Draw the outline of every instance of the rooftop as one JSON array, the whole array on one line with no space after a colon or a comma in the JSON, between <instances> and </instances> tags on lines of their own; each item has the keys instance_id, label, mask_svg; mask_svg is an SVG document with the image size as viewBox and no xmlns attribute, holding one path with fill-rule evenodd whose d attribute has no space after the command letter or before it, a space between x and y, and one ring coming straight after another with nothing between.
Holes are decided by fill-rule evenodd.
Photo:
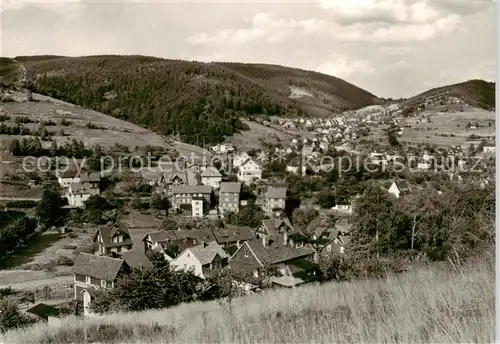
<instances>
[{"instance_id":1,"label":"rooftop","mask_svg":"<svg viewBox=\"0 0 500 344\"><path fill-rule=\"evenodd\" d=\"M171 189L170 189L172 193L184 193L191 194L196 193L209 194L213 191L212 190L211 186L199 185L187 185L183 186L172 186Z\"/></svg>"},{"instance_id":2,"label":"rooftop","mask_svg":"<svg viewBox=\"0 0 500 344\"><path fill-rule=\"evenodd\" d=\"M217 255L224 259L229 257L228 255L220 245L214 243L207 245L203 244L191 247L189 249L195 256L200 262L202 266L203 265L211 263Z\"/></svg>"},{"instance_id":3,"label":"rooftop","mask_svg":"<svg viewBox=\"0 0 500 344\"><path fill-rule=\"evenodd\" d=\"M114 281L117 277L120 270L125 263L123 259L107 257L108 256L100 256L84 253L80 253L75 260L73 268L73 274L88 276L98 279L103 279L109 281Z\"/></svg>"},{"instance_id":4,"label":"rooftop","mask_svg":"<svg viewBox=\"0 0 500 344\"><path fill-rule=\"evenodd\" d=\"M221 182L220 187L220 192L223 193L240 193L241 191L241 183L239 182Z\"/></svg>"},{"instance_id":5,"label":"rooftop","mask_svg":"<svg viewBox=\"0 0 500 344\"><path fill-rule=\"evenodd\" d=\"M269 186L267 192L267 197L269 198L278 199L282 199L286 198L287 192L287 188L285 187L279 187Z\"/></svg>"}]
</instances>

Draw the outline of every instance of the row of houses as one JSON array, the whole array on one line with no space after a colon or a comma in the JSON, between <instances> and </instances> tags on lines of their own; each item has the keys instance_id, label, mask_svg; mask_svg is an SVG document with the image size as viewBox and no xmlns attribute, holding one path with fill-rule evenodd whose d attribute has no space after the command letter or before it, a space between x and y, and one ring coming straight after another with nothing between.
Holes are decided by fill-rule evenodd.
<instances>
[{"instance_id":1,"label":"row of houses","mask_svg":"<svg viewBox=\"0 0 500 344\"><path fill-rule=\"evenodd\" d=\"M81 253L76 258L73 270L74 276L74 299L83 301L86 314L95 290L102 288L113 288L121 275L130 272L132 268L147 268L153 266L145 254L150 251L161 253L174 271L189 271L202 278L207 278L215 271L225 268L231 269L241 275L243 282L256 283L270 267L278 272L270 279L273 286L293 287L316 279L319 259L343 252L348 238L347 234L323 225L321 221L315 221L305 230L296 230L287 218L275 218L262 221L261 225L255 228L228 226L216 229L202 228L186 230L151 231L144 236L141 243L134 243L126 225L98 229L93 238L96 249L95 254Z\"/></svg>"}]
</instances>

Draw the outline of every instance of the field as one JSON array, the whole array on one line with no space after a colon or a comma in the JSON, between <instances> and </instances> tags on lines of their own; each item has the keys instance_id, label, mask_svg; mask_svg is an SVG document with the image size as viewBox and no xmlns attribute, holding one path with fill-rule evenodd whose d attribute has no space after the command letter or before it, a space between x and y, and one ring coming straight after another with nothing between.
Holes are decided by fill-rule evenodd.
<instances>
[{"instance_id":1,"label":"field","mask_svg":"<svg viewBox=\"0 0 500 344\"><path fill-rule=\"evenodd\" d=\"M426 116L428 115L432 122L422 121L418 124L416 118L408 118L407 123L412 128L404 127L403 135L397 140L411 145L419 143L424 143L434 144L437 146L459 146L479 142L479 140L467 141L466 138L473 134L483 137L495 137L495 113L470 107L466 107L463 112L442 113L437 109L424 112ZM371 137L376 140L387 139L386 134L381 130L375 130ZM466 130L466 126L468 122L479 124L479 129L474 129ZM491 126L488 125L492 122Z\"/></svg>"},{"instance_id":2,"label":"field","mask_svg":"<svg viewBox=\"0 0 500 344\"><path fill-rule=\"evenodd\" d=\"M252 149L257 149L262 148L261 141L262 139L269 143L276 144L281 141L285 146L291 143L290 141L296 136L305 137L313 137L315 133L311 133L297 129L293 130L284 128L278 125L266 126L253 121L242 120L242 121L250 127L250 131L243 131L240 133L234 134L232 142L236 149L243 151L248 151Z\"/></svg>"},{"instance_id":3,"label":"field","mask_svg":"<svg viewBox=\"0 0 500 344\"><path fill-rule=\"evenodd\" d=\"M426 267L377 281L367 280L350 283L330 283L322 285L311 285L289 290L275 290L234 300L232 316L217 302L185 304L169 310L154 310L137 313L117 314L93 318L86 321L72 317L64 319L61 324L50 326L39 324L31 328L11 332L0 338L1 343L123 343L194 343L198 342L225 343L414 343L424 342L445 343L489 343L494 341L495 299L495 274L493 257L490 257L458 272L452 272L449 265Z\"/></svg>"}]
</instances>

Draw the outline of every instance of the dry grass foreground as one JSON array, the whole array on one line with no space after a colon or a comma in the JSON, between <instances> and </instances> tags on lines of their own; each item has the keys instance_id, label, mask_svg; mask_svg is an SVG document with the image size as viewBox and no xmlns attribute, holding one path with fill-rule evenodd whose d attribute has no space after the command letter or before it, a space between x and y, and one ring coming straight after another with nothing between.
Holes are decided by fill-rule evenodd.
<instances>
[{"instance_id":1,"label":"dry grass foreground","mask_svg":"<svg viewBox=\"0 0 500 344\"><path fill-rule=\"evenodd\" d=\"M457 273L438 267L427 268L377 281L369 280L352 283L331 283L319 286L307 286L293 290L279 290L246 297L236 300L232 318L217 302L185 304L172 309L148 311L139 313L119 314L88 320L85 327L82 320L67 317L60 326L52 327L40 324L28 329L11 332L0 338L0 343L85 343L84 327L87 334L87 343L410 343L424 342L439 343L490 343L494 341L494 261L489 258Z\"/></svg>"}]
</instances>

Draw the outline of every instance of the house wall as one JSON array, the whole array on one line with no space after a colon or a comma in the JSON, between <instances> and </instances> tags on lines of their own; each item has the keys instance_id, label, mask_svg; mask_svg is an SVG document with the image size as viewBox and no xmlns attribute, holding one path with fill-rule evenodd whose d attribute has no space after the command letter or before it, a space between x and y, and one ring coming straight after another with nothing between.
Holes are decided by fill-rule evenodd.
<instances>
[{"instance_id":1,"label":"house wall","mask_svg":"<svg viewBox=\"0 0 500 344\"><path fill-rule=\"evenodd\" d=\"M216 189L220 187L220 184L222 180L222 177L202 177L201 181L203 185L211 186L212 188L216 188Z\"/></svg>"},{"instance_id":2,"label":"house wall","mask_svg":"<svg viewBox=\"0 0 500 344\"><path fill-rule=\"evenodd\" d=\"M400 194L400 192L395 183L393 183L388 190L388 192L392 194L398 198L399 198Z\"/></svg>"},{"instance_id":3,"label":"house wall","mask_svg":"<svg viewBox=\"0 0 500 344\"><path fill-rule=\"evenodd\" d=\"M192 217L195 218L202 218L203 216L203 201L201 200L192 200L191 205L192 203Z\"/></svg>"},{"instance_id":4,"label":"house wall","mask_svg":"<svg viewBox=\"0 0 500 344\"><path fill-rule=\"evenodd\" d=\"M186 272L192 270L195 275L204 278L203 274L202 267L198 259L194 256L190 250L186 250L174 260L170 262L170 267L175 271L184 271Z\"/></svg>"},{"instance_id":5,"label":"house wall","mask_svg":"<svg viewBox=\"0 0 500 344\"><path fill-rule=\"evenodd\" d=\"M239 193L220 193L219 198L219 209L221 213L224 213L225 211L238 213L239 209Z\"/></svg>"},{"instance_id":6,"label":"house wall","mask_svg":"<svg viewBox=\"0 0 500 344\"><path fill-rule=\"evenodd\" d=\"M242 273L253 274L254 270L261 268L262 266L257 259L245 243L235 254L230 260L229 263L232 269L238 272ZM246 257L245 253L248 253Z\"/></svg>"}]
</instances>

